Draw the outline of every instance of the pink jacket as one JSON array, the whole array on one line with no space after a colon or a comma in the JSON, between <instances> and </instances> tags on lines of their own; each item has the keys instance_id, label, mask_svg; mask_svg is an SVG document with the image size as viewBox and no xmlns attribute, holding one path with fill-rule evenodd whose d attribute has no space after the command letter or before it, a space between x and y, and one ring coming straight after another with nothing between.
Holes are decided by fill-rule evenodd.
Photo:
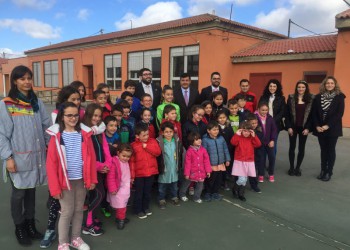
<instances>
[{"instance_id":1,"label":"pink jacket","mask_svg":"<svg viewBox=\"0 0 350 250\"><path fill-rule=\"evenodd\" d=\"M205 148L201 146L198 150L194 149L191 145L187 150L186 154L184 166L184 176L189 176L189 180L203 182L207 175L207 173L211 173L212 169L210 163L209 156Z\"/></svg>"},{"instance_id":2,"label":"pink jacket","mask_svg":"<svg viewBox=\"0 0 350 250\"><path fill-rule=\"evenodd\" d=\"M105 165L108 166L109 169L112 164L112 158L110 154L109 146L106 138L105 133L102 133L102 147L103 149L105 162L101 163L103 162L96 161L96 169L99 173L102 170Z\"/></svg>"},{"instance_id":3,"label":"pink jacket","mask_svg":"<svg viewBox=\"0 0 350 250\"><path fill-rule=\"evenodd\" d=\"M110 166L110 170L107 174L106 181L107 188L110 193L118 191L121 183L121 172L119 159L117 157L113 157L112 160L112 162Z\"/></svg>"}]
</instances>

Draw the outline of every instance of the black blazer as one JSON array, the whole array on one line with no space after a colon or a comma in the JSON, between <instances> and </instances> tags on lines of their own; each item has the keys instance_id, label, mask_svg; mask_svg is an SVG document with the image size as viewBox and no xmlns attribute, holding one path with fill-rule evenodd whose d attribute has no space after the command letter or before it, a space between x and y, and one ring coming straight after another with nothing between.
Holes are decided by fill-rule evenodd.
<instances>
[{"instance_id":1,"label":"black blazer","mask_svg":"<svg viewBox=\"0 0 350 250\"><path fill-rule=\"evenodd\" d=\"M312 116L314 129L313 134L317 136L323 136L338 137L343 135L342 130L342 117L344 113L345 101L345 95L341 93L335 96L331 104L326 116L323 120L323 110L321 106L321 95L319 94L316 95L313 104ZM328 125L329 129L321 133L317 132L316 127L321 127L324 125Z\"/></svg>"},{"instance_id":2,"label":"black blazer","mask_svg":"<svg viewBox=\"0 0 350 250\"><path fill-rule=\"evenodd\" d=\"M159 86L158 86L152 82L151 84L153 93L153 102L152 107L155 111L160 103L162 92L162 88ZM135 89L135 94L133 95L141 100L141 98L145 93L141 82L138 82Z\"/></svg>"},{"instance_id":3,"label":"black blazer","mask_svg":"<svg viewBox=\"0 0 350 250\"><path fill-rule=\"evenodd\" d=\"M200 101L202 102L206 100L210 100L211 102L211 97L210 99L212 92L212 87L210 84L210 86L203 88L200 95ZM224 100L223 104L226 105L228 97L228 93L227 89L221 86L219 86L219 91L222 92L224 99Z\"/></svg>"},{"instance_id":4,"label":"black blazer","mask_svg":"<svg viewBox=\"0 0 350 250\"><path fill-rule=\"evenodd\" d=\"M285 97L283 96L275 96L275 98L272 104L273 108L273 118L275 121L276 127L277 125L278 132L284 129L282 118L284 117L285 113L285 108L286 104ZM259 101L259 102L263 101L267 103L269 103L269 97L262 96Z\"/></svg>"},{"instance_id":5,"label":"black blazer","mask_svg":"<svg viewBox=\"0 0 350 250\"><path fill-rule=\"evenodd\" d=\"M189 99L188 106L186 106L185 100L183 95L182 90L180 86L179 86L173 89L174 96L174 104L175 102L178 106L179 104L180 112L180 118L181 124L184 124L188 118L188 113L190 112L190 108L194 105L199 103L199 94L198 89L195 88L191 86L189 88L190 90L189 95Z\"/></svg>"}]
</instances>

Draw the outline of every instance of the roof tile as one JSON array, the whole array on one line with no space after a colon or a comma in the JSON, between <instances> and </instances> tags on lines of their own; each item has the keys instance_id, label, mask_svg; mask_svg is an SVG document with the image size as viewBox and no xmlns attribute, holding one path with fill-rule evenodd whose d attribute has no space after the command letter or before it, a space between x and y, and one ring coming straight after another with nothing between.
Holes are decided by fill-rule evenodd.
<instances>
[{"instance_id":1,"label":"roof tile","mask_svg":"<svg viewBox=\"0 0 350 250\"><path fill-rule=\"evenodd\" d=\"M346 10L336 15L336 18L341 19L343 19L350 18L350 9Z\"/></svg>"}]
</instances>

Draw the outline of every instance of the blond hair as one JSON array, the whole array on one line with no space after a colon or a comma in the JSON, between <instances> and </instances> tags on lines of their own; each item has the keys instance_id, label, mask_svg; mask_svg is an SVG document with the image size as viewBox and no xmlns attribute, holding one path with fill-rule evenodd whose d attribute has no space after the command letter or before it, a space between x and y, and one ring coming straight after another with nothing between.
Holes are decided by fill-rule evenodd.
<instances>
[{"instance_id":1,"label":"blond hair","mask_svg":"<svg viewBox=\"0 0 350 250\"><path fill-rule=\"evenodd\" d=\"M320 94L323 94L329 91L327 91L325 86L327 82L327 81L331 79L332 80L333 80L335 84L335 88L334 91L336 94L337 95L343 92L340 90L340 86L339 86L338 82L334 76L327 76L322 82L320 85Z\"/></svg>"}]
</instances>

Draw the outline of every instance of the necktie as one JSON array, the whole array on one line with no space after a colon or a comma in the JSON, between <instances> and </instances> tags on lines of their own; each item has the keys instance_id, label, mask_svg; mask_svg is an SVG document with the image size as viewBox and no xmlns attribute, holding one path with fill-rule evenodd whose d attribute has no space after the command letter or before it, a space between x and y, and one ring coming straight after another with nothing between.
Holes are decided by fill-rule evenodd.
<instances>
[{"instance_id":1,"label":"necktie","mask_svg":"<svg viewBox=\"0 0 350 250\"><path fill-rule=\"evenodd\" d=\"M185 90L184 93L184 97L186 105L187 107L188 105L189 100L188 95L188 90Z\"/></svg>"},{"instance_id":2,"label":"necktie","mask_svg":"<svg viewBox=\"0 0 350 250\"><path fill-rule=\"evenodd\" d=\"M219 91L219 88L214 88L213 92L215 92Z\"/></svg>"}]
</instances>

